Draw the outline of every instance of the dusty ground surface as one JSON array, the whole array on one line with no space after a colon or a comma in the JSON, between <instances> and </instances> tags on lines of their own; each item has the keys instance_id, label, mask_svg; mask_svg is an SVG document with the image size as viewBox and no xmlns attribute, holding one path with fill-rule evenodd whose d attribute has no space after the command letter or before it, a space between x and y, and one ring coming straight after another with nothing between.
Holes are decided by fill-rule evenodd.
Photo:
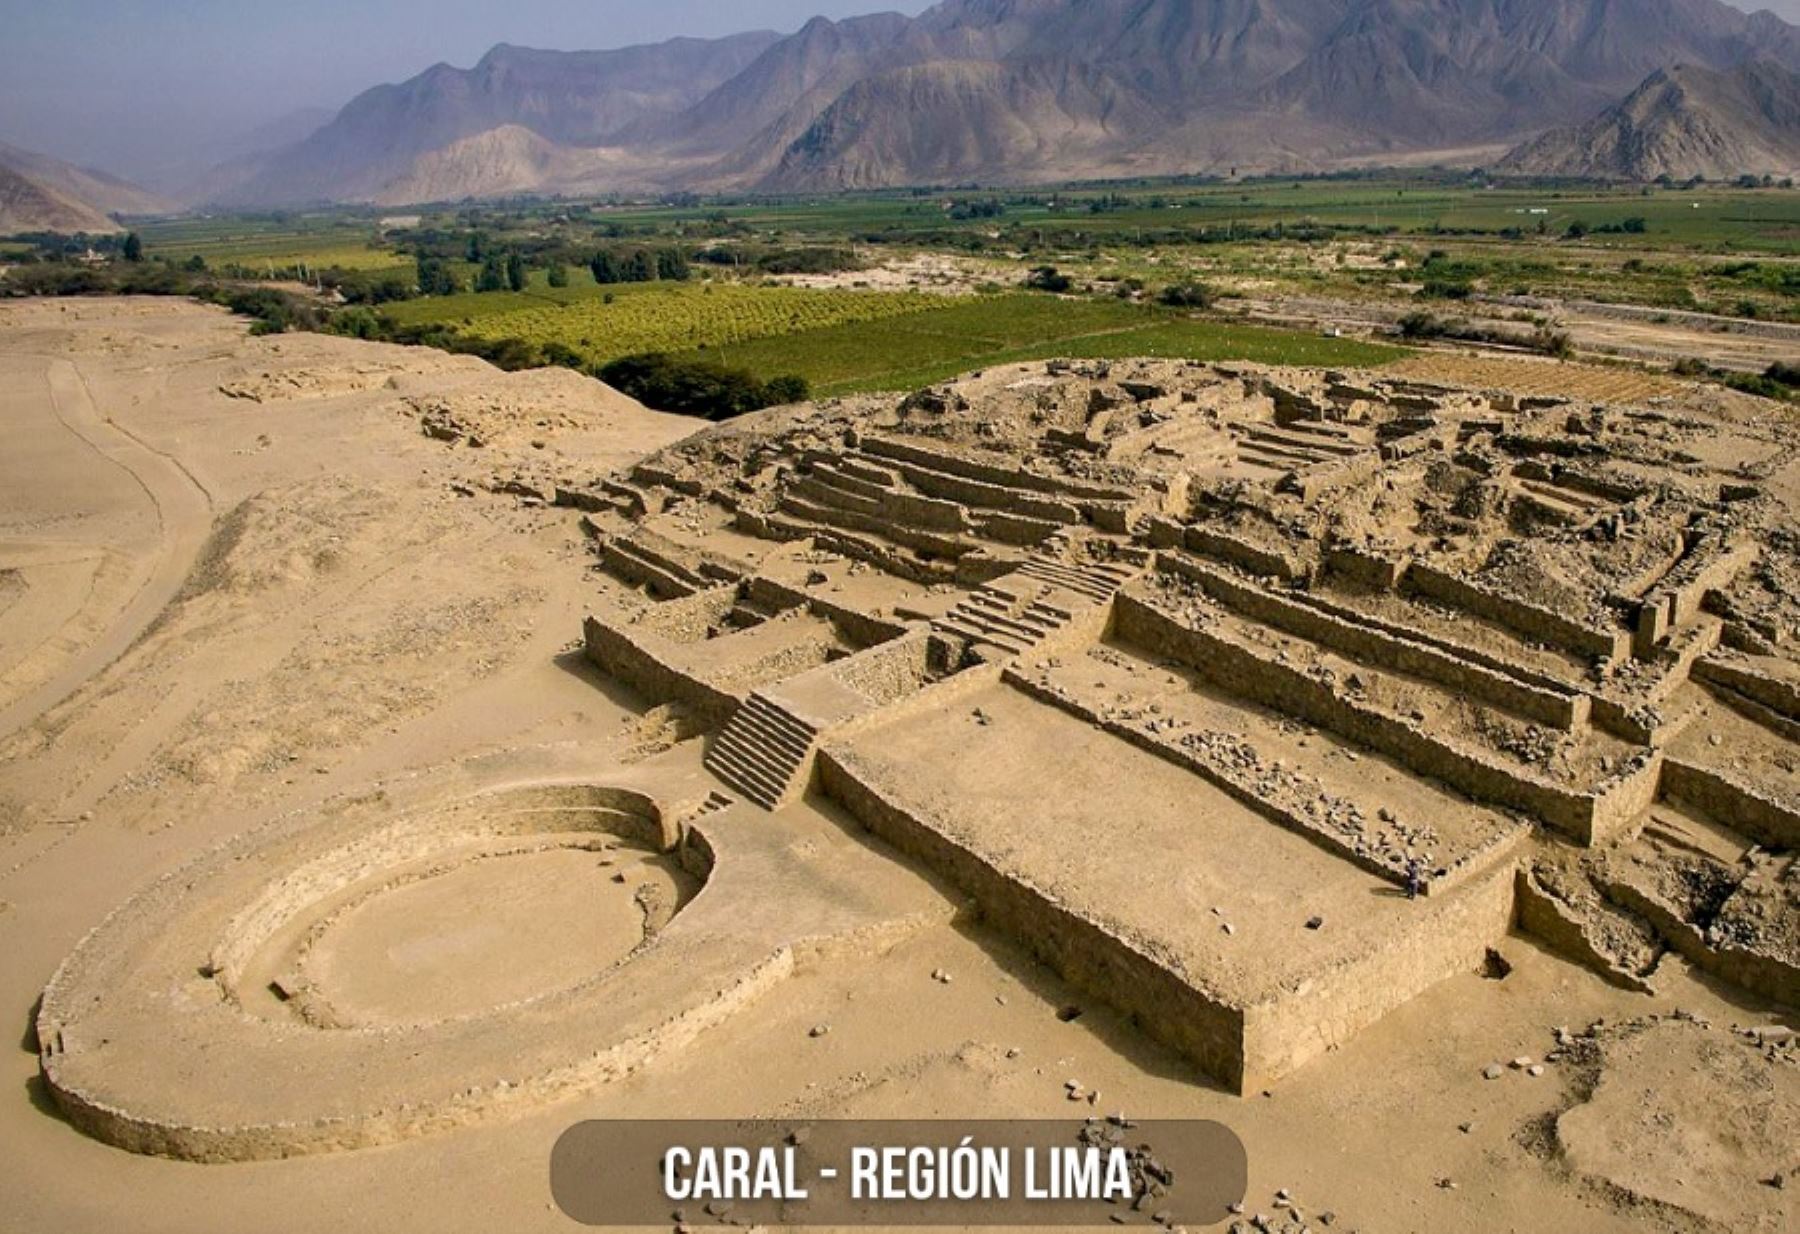
<instances>
[{"instance_id":1,"label":"dusty ground surface","mask_svg":"<svg viewBox=\"0 0 1800 1234\"><path fill-rule=\"evenodd\" d=\"M868 254L871 263L862 269L826 274L807 274L776 276L776 281L795 286L829 289L851 288L890 291L917 290L952 296L974 295L985 286L1012 281L1016 272L1003 263L925 252L902 257L876 260L874 254Z\"/></svg>"},{"instance_id":2,"label":"dusty ground surface","mask_svg":"<svg viewBox=\"0 0 1800 1234\"><path fill-rule=\"evenodd\" d=\"M66 301L0 307L0 839L0 1001L18 1032L0 1108L0 1227L25 1230L575 1229L549 1202L544 1162L563 1128L591 1117L1067 1115L1070 1079L1108 1112L1221 1118L1250 1148L1248 1212L1300 1227L1274 1199L1285 1187L1316 1230L1791 1229L1799 1219L1792 1131L1799 1102L1791 1038L1733 1031L1782 1023L1783 1010L1661 945L1650 993L1634 992L1515 933L1496 942L1501 961L1453 974L1265 1089L1227 1093L1103 1001L1067 984L933 870L886 847L833 802L812 795L769 816L744 803L697 818L718 856L710 873L667 861L604 807L579 834L547 821L523 845L485 814L439 848L409 822L521 783L643 784L685 802L712 792L691 719L596 672L577 651L580 615L597 607L657 614L654 598L601 576L576 514L545 503L555 480L596 477L681 439L694 427L564 375L508 377L469 360L319 337L250 338L225 314L168 302ZM211 1165L135 1154L65 1121L40 1076L40 1048L93 1065L92 1041L39 1041L33 1008L61 962L119 906L157 913L221 945L168 954L229 969L250 1015L297 1037L333 1035L291 1017L327 1004L347 1019L416 1026L418 1075L485 1058L460 1028L494 1007L544 1008L584 987L572 941L631 998L679 1000L696 992L647 960L685 947L729 967L706 923L832 939L704 1029L615 1074L356 1150ZM667 637L744 643L763 673L820 672L876 636L831 603L890 619L942 616L966 594L944 583L912 585L809 543L751 538L695 504L630 524L754 563L814 598L805 612L783 593L747 594L692 628L660 616ZM1167 891L1158 854L1123 862L1110 855L1108 892L1128 896L1134 875L1207 918L1200 955L1262 945L1256 932L1316 910L1197 871ZM196 861L276 891L365 836L399 844L236 957L226 882L157 882ZM118 1025L174 1052L191 1005L220 1003L211 975L155 970L150 954L124 951ZM1359 780L1354 752L1281 719L1195 692L1199 721L1237 726L1347 795L1401 774L1382 759ZM161 1080L222 1115L298 1101L294 1078L242 1058ZM1044 775L1045 751L1003 740L1030 710L1010 693L984 710L978 693L949 715L1015 779ZM1780 554L1730 588L1736 623L1778 635L1792 621ZM1136 458L1204 461L1238 440L1237 479L1280 476L1270 457L1216 425L1211 438L1122 443ZM1480 533L1478 511L1445 479L1420 481L1418 543ZM956 737L913 717L889 753L959 759ZM732 435L753 456L769 431L823 440L805 413L782 412ZM1733 899L1781 913L1780 871L1759 866ZM605 1048L592 1019L558 1020L545 1048ZM1220 803L1212 827L1248 843L1259 822L1237 803ZM1355 912L1345 889L1374 879L1338 870L1326 916ZM1222 936L1209 917L1243 902L1242 935ZM1329 860L1285 831L1267 849ZM296 973L299 998L251 995ZM1116 686L1117 660L1095 663L1091 688ZM1674 816L1634 845L1674 843ZM1432 792L1413 786L1394 799L1428 811ZM1777 492L1792 468L1785 455L1762 478ZM1001 440L1018 425L999 414L982 435ZM401 1085L414 1073L394 1066L370 1082ZM1699 460L1705 431L1679 429ZM1627 553L1594 559L1626 573Z\"/></svg>"},{"instance_id":3,"label":"dusty ground surface","mask_svg":"<svg viewBox=\"0 0 1800 1234\"><path fill-rule=\"evenodd\" d=\"M1434 310L1442 318L1460 318L1524 338L1539 321L1566 333L1578 354L1664 368L1684 360L1746 372L1761 372L1775 362L1789 360L1800 347L1800 325L1544 297L1495 297ZM1263 298L1253 294L1242 300L1247 317L1271 323L1312 328L1390 331L1414 305L1386 303L1360 303L1322 297L1289 296Z\"/></svg>"}]
</instances>

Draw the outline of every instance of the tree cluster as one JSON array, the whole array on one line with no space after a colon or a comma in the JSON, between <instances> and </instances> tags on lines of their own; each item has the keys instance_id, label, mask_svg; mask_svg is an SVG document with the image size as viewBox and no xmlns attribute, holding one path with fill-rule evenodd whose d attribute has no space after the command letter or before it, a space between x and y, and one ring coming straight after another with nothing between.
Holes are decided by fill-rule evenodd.
<instances>
[{"instance_id":1,"label":"tree cluster","mask_svg":"<svg viewBox=\"0 0 1800 1234\"><path fill-rule=\"evenodd\" d=\"M716 364L653 353L626 357L601 367L595 374L602 380L653 409L722 420L770 406L804 401L809 393L807 382L798 376L780 376L764 381L749 372Z\"/></svg>"}]
</instances>

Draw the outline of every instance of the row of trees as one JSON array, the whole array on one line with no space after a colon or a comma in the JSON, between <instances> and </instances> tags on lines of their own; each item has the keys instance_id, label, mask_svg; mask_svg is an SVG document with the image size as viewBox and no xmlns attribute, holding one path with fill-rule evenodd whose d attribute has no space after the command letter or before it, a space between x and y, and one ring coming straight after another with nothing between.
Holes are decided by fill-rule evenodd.
<instances>
[{"instance_id":1,"label":"row of trees","mask_svg":"<svg viewBox=\"0 0 1800 1234\"><path fill-rule=\"evenodd\" d=\"M596 282L603 285L660 281L687 281L692 275L687 255L676 249L649 250L640 249L623 254L604 249L594 254L588 265ZM527 287L531 265L521 252L486 249L473 280L473 291L480 293L502 291L522 292ZM451 260L437 255L421 254L416 257L416 284L419 295L452 295L467 289ZM568 264L553 258L544 265L548 286L561 288L569 285ZM375 298L348 296L354 302L380 302Z\"/></svg>"},{"instance_id":2,"label":"row of trees","mask_svg":"<svg viewBox=\"0 0 1800 1234\"><path fill-rule=\"evenodd\" d=\"M604 249L596 252L590 261L590 270L596 283L602 285L659 281L686 281L692 276L687 256L678 249L649 250L640 248L624 254Z\"/></svg>"}]
</instances>

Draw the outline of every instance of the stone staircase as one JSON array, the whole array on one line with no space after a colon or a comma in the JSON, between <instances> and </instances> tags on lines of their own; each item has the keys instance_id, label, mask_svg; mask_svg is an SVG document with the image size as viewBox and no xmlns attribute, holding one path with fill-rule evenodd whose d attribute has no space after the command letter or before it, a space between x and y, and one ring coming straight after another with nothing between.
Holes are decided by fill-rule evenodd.
<instances>
[{"instance_id":1,"label":"stone staircase","mask_svg":"<svg viewBox=\"0 0 1800 1234\"><path fill-rule=\"evenodd\" d=\"M1109 602L1117 589L1138 573L1132 566L1094 562L1076 565L1044 554L1030 556L1016 572L980 588L932 624L941 633L993 648L1010 657L1022 654L1064 628L1080 610Z\"/></svg>"},{"instance_id":2,"label":"stone staircase","mask_svg":"<svg viewBox=\"0 0 1800 1234\"><path fill-rule=\"evenodd\" d=\"M803 785L802 777L818 735L817 730L761 695L753 692L711 743L703 761L708 770L746 798L765 809L773 810L788 802Z\"/></svg>"}]
</instances>

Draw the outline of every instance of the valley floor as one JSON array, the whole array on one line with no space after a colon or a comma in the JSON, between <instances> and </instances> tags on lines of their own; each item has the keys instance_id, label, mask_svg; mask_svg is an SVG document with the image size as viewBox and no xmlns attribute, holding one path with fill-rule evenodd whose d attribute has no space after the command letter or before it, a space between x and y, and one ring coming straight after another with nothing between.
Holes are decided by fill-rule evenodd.
<instances>
[{"instance_id":1,"label":"valley floor","mask_svg":"<svg viewBox=\"0 0 1800 1234\"><path fill-rule=\"evenodd\" d=\"M299 818L340 822L521 785L666 781L701 799L710 785L689 732L589 664L578 648L581 619L599 589L578 516L545 500L551 476L605 474L687 436L697 423L651 412L572 372L501 373L471 359L316 335L248 337L240 320L186 302L94 299L0 304L0 777L0 1010L13 1033L0 1076L0 1229L86 1231L571 1230L545 1184L550 1145L578 1119L641 1117L1067 1117L1072 1079L1106 1112L1223 1120L1250 1149L1249 1213L1272 1212L1278 1188L1333 1231L1795 1229L1798 1189L1740 1185L1740 1163L1781 1152L1782 1128L1738 1126L1731 1102L1763 1060L1729 1029L1771 1022L1772 1009L1666 958L1652 995L1630 993L1514 934L1500 948L1510 972L1453 975L1267 1089L1232 1095L1028 956L938 881L821 798L768 816L736 806L706 824L721 858L711 885L611 839L540 851L514 873L466 863L404 904L344 905L311 957L339 1015L401 1026L464 1008L443 983L470 974L469 998L494 1004L574 980L576 970L542 951L574 936L609 965L655 931L715 915L774 945L804 926L838 942L796 960L767 993L717 1009L704 1032L539 1103L350 1151L211 1165L135 1154L85 1134L63 1116L41 1077L36 1005L65 958L118 907L190 863L286 840ZM988 786L1023 786L1058 759L1054 748L937 731L914 719L882 755L900 760L987 751L1001 772ZM1483 1078L1489 1064L1556 1050L1555 1029L1606 1020L1631 1034L1547 1069ZM1285 832L1247 855L1279 891L1295 860L1327 859ZM641 913L566 893L576 876L636 884ZM296 1081L272 1071L249 1078L244 1105L279 1107ZM697 985L662 971L630 996L684 1006ZM1157 861L1123 862L1108 854L1108 894L1131 900L1130 877L1158 878ZM131 996L181 1001L190 987L145 965ZM602 1050L576 1018L545 1037L542 1050ZM1342 868L1329 890L1329 918L1376 881ZM242 973L281 983L280 940L242 962ZM1700 1138L1683 1150L1659 1129L1677 1111L1700 1119ZM1215 832L1225 838L1257 829L1220 794ZM758 958L697 951L734 981ZM435 1055L428 1035L417 1067L448 1066L462 1039ZM1285 910L1264 896L1245 910L1253 925ZM148 1017L117 1021L152 1041L162 1029ZM1098 808L1099 782L1059 808ZM1024 706L997 686L1000 725ZM456 906L488 904L487 931ZM1559 1142L1556 1118L1580 1108Z\"/></svg>"}]
</instances>

